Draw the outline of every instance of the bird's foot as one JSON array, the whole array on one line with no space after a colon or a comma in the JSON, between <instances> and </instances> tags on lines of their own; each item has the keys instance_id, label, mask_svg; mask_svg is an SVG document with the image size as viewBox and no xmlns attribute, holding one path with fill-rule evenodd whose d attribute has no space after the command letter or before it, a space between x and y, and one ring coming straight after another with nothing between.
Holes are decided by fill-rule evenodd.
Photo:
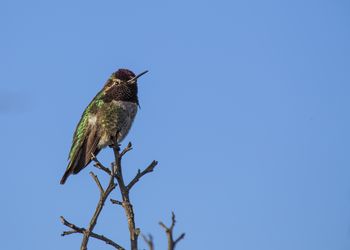
<instances>
[{"instance_id":1,"label":"bird's foot","mask_svg":"<svg viewBox=\"0 0 350 250\"><path fill-rule=\"evenodd\" d=\"M109 145L110 148L114 148L115 149L120 150L120 148L121 144L118 143L116 137L113 137L111 141L113 142Z\"/></svg>"},{"instance_id":2,"label":"bird's foot","mask_svg":"<svg viewBox=\"0 0 350 250\"><path fill-rule=\"evenodd\" d=\"M122 144L116 143L117 144L113 143L109 145L110 148L114 148L119 150L121 145Z\"/></svg>"},{"instance_id":3,"label":"bird's foot","mask_svg":"<svg viewBox=\"0 0 350 250\"><path fill-rule=\"evenodd\" d=\"M112 141L111 145L108 146L111 148L113 148L119 151L120 149L121 144L118 143L118 134L120 133L116 133L116 135L111 137L111 143Z\"/></svg>"}]
</instances>

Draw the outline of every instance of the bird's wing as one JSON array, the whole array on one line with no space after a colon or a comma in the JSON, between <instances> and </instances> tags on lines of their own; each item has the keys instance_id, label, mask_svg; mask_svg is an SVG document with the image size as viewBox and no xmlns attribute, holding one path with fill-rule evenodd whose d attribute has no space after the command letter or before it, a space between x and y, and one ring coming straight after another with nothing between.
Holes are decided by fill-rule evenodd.
<instances>
[{"instance_id":1,"label":"bird's wing","mask_svg":"<svg viewBox=\"0 0 350 250\"><path fill-rule=\"evenodd\" d=\"M93 126L89 121L90 115L96 113L99 108L103 103L102 101L99 101L99 99L101 92L96 95L96 96L90 103L83 113L74 133L73 140L68 159L69 159L69 163L60 183L64 184L69 175L78 173L78 172L91 162L91 154L97 154L98 152L97 146L99 141L97 123Z\"/></svg>"}]
</instances>

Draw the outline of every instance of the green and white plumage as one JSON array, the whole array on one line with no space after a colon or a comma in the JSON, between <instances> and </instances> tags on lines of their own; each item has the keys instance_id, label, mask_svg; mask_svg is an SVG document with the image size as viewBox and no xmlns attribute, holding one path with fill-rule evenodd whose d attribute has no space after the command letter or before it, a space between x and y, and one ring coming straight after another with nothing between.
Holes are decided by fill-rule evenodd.
<instances>
[{"instance_id":1,"label":"green and white plumage","mask_svg":"<svg viewBox=\"0 0 350 250\"><path fill-rule=\"evenodd\" d=\"M119 70L113 74L104 87L89 104L83 113L74 133L73 140L69 155L69 163L60 183L64 184L69 175L78 173L91 162L92 155L97 155L101 149L113 143L113 139L117 138L119 143L123 140L129 131L137 112L138 101L137 94L137 82L130 83L126 82L136 76L131 71L125 70Z\"/></svg>"}]
</instances>

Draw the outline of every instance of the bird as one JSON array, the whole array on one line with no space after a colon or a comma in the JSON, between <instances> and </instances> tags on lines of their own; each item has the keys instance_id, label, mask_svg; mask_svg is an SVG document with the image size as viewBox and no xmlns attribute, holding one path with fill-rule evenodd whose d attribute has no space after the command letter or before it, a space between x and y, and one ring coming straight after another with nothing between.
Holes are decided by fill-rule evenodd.
<instances>
[{"instance_id":1,"label":"bird","mask_svg":"<svg viewBox=\"0 0 350 250\"><path fill-rule=\"evenodd\" d=\"M83 169L92 161L92 157L97 155L102 149L115 143L115 139L119 143L126 137L132 125L139 106L137 79L149 71L144 71L136 76L130 69L117 69L109 78L101 89L85 109L76 128L74 133L71 147L68 158L69 162L64 174L59 184L64 184L70 175L79 173Z\"/></svg>"}]
</instances>

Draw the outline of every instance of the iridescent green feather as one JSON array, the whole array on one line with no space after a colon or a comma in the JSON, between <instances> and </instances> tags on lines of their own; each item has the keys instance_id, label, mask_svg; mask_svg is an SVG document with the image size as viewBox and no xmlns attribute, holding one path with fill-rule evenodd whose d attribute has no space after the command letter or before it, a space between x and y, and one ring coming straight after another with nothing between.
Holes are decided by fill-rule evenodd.
<instances>
[{"instance_id":1,"label":"iridescent green feather","mask_svg":"<svg viewBox=\"0 0 350 250\"><path fill-rule=\"evenodd\" d=\"M103 106L103 101L99 99L103 93L101 90L90 103L84 111L80 120L76 128L73 138L73 140L68 159L73 160L74 156L79 149L82 145L86 136L86 133L88 128L88 124L89 116L97 111L97 109L101 107L102 104ZM70 163L68 167L69 169L70 165Z\"/></svg>"}]
</instances>

